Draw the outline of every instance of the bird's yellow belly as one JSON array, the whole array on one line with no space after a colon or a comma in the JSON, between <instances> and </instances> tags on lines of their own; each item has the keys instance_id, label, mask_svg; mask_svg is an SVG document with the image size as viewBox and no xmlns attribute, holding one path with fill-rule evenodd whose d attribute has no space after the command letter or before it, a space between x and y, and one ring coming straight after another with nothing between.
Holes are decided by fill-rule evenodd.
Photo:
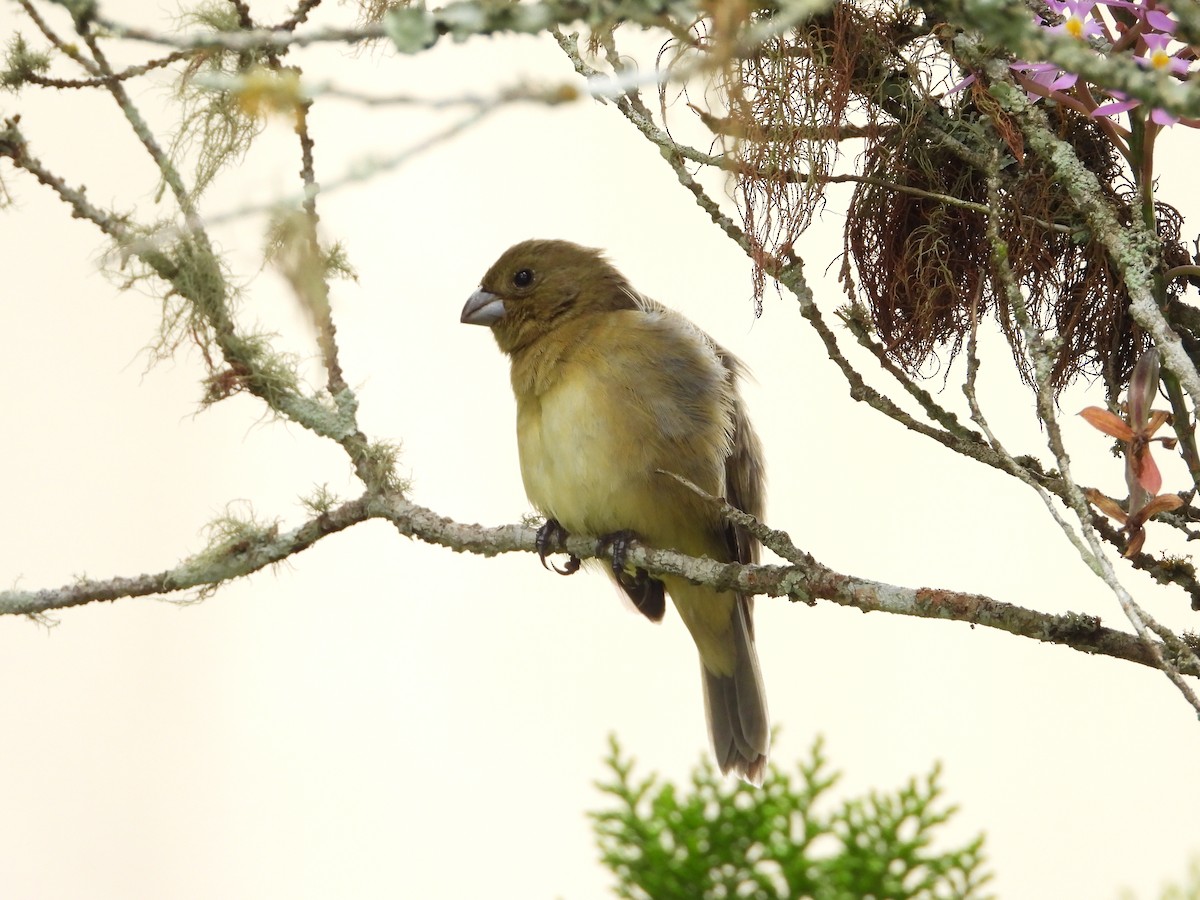
<instances>
[{"instance_id":1,"label":"bird's yellow belly","mask_svg":"<svg viewBox=\"0 0 1200 900\"><path fill-rule=\"evenodd\" d=\"M610 408L612 402L592 385L564 380L540 396L520 405L518 412L519 451L525 490L532 504L571 532L600 535L635 527L639 503L645 503L647 488L643 478L645 449L620 441L609 417L620 412Z\"/></svg>"}]
</instances>

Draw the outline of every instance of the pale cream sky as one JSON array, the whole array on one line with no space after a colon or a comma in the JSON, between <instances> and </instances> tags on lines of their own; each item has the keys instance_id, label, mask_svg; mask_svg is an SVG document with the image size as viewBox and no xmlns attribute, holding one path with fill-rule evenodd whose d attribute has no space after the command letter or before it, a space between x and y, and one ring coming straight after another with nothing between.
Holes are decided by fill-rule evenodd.
<instances>
[{"instance_id":1,"label":"pale cream sky","mask_svg":"<svg viewBox=\"0 0 1200 900\"><path fill-rule=\"evenodd\" d=\"M402 539L380 523L334 536L279 568L233 584L196 606L132 599L62 612L51 631L23 619L0 620L0 894L7 898L602 897L608 887L583 812L603 802L592 786L611 730L645 770L681 779L707 750L695 650L675 615L656 628L629 611L597 573L558 579L525 554L487 561ZM518 469L506 362L485 330L459 325L460 307L498 252L524 237L561 237L604 248L638 288L683 312L746 360L757 376L748 398L769 459L769 520L829 567L890 583L975 591L1040 610L1089 612L1118 627L1122 614L1026 489L915 437L856 404L791 299L769 293L763 318L752 318L747 260L707 220L652 148L612 108L586 101L556 110L516 105L393 173L320 199L324 236L343 241L360 281L335 284L333 301L347 377L359 390L367 434L402 441L414 499L458 520L501 525L527 512ZM782 728L773 760L791 768L819 732L842 779L839 796L894 787L941 759L946 797L961 808L943 839L959 842L984 829L997 893L1006 898L1115 897L1123 885L1149 898L1200 849L1189 811L1198 807L1200 726L1163 675L959 623L919 621L765 598L756 607L760 652L773 720ZM165 569L204 544L201 528L233 502L294 524L314 483L355 495L343 455L298 427L266 420L257 401L242 396L197 414L202 368L194 350L148 370L144 350L158 327L158 301L137 289L123 294L96 272L104 243L32 181L2 166L15 206L0 214L4 299L0 306L0 383L5 384L0 580L25 589ZM18 102L0 94L0 113L18 109L34 150L70 183L87 182L92 200L152 215L153 168L104 95L31 94ZM479 93L529 77L568 81L571 69L552 42L511 38L441 46L417 59L319 49L306 57L318 77L380 92ZM320 101L313 119L319 177L327 182L359 160L393 153L455 117ZM289 128L276 121L244 164L226 174L205 201L210 215L293 191L298 164ZM1013 387L1005 350L991 346L980 390L1008 446L1047 457L1025 393ZM246 313L308 359L316 350L282 282L269 272L248 284ZM834 202L798 247L827 316L844 300L835 279L841 217ZM1072 420L1066 430L1080 479L1119 492L1121 468L1097 433ZM247 281L256 274L263 221L253 218L214 231ZM1195 620L1184 601L1131 574L1126 580L1156 617L1181 628ZM166 94L160 81L135 93L153 114ZM1102 401L1099 389L1065 397L1064 410ZM13 4L0 7L0 36L17 20ZM142 3L105 5L131 21ZM1150 527L1149 547L1160 550L1166 530ZM1193 134L1166 138L1184 156ZM962 406L953 380L944 402ZM1166 465L1169 488L1182 470Z\"/></svg>"}]
</instances>

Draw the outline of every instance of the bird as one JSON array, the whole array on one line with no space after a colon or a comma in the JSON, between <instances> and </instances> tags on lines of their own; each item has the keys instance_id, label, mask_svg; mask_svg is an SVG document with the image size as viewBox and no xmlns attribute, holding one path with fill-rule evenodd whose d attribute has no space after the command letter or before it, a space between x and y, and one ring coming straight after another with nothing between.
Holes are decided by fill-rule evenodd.
<instances>
[{"instance_id":1,"label":"bird","mask_svg":"<svg viewBox=\"0 0 1200 900\"><path fill-rule=\"evenodd\" d=\"M691 635L699 652L709 737L719 769L759 786L766 768L770 737L766 697L754 640L752 597L630 567L624 560L631 542L725 562L757 563L760 546L745 527L729 523L716 503L680 482L673 474L761 520L765 478L762 448L737 388L746 367L683 315L639 293L600 251L563 240L526 240L507 249L487 271L461 311L460 322L489 327L501 351L509 357L516 406L518 454L525 494L547 521L538 531L537 548L543 564L569 534L596 536L599 548L612 550L611 575L643 616L656 622L664 617L666 592ZM559 573L571 574L581 566L573 555Z\"/></svg>"}]
</instances>

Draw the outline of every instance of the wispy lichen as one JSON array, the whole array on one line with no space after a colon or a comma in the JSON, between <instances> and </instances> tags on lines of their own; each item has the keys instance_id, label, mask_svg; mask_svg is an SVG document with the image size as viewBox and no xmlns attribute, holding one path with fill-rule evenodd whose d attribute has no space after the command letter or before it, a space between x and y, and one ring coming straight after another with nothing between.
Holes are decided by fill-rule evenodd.
<instances>
[{"instance_id":1,"label":"wispy lichen","mask_svg":"<svg viewBox=\"0 0 1200 900\"><path fill-rule=\"evenodd\" d=\"M212 521L204 529L207 540L206 547L181 564L176 571L179 584L205 582L194 599L199 600L209 597L225 579L243 574L247 555L258 551L279 536L280 520L261 521L247 502L239 501L240 511L235 510L235 504L230 504L225 513Z\"/></svg>"},{"instance_id":2,"label":"wispy lichen","mask_svg":"<svg viewBox=\"0 0 1200 900\"><path fill-rule=\"evenodd\" d=\"M265 57L261 50L232 51L218 48L196 53L184 70L176 86L180 114L179 123L170 148L171 157L177 166L190 155L194 158L192 197L198 197L225 166L241 161L264 126L264 120L245 104L238 93L210 86L226 78L247 73L261 65ZM242 28L235 5L222 2L209 2L185 12L181 18L184 24L220 32L236 32ZM196 79L201 73L210 77L205 80Z\"/></svg>"},{"instance_id":3,"label":"wispy lichen","mask_svg":"<svg viewBox=\"0 0 1200 900\"><path fill-rule=\"evenodd\" d=\"M400 476L397 471L397 463L402 450L401 444L396 442L380 440L366 444L362 450L360 459L355 461L356 467L363 475L369 486L393 493L403 494L411 489L411 481Z\"/></svg>"},{"instance_id":4,"label":"wispy lichen","mask_svg":"<svg viewBox=\"0 0 1200 900\"><path fill-rule=\"evenodd\" d=\"M35 51L30 47L20 33L15 33L10 41L5 53L4 67L0 72L0 87L15 91L25 84L31 75L45 73L50 67L51 59L49 54Z\"/></svg>"},{"instance_id":5,"label":"wispy lichen","mask_svg":"<svg viewBox=\"0 0 1200 900\"><path fill-rule=\"evenodd\" d=\"M310 228L303 211L298 209L287 209L279 212L272 217L268 226L263 254L265 263L276 265L287 273L290 281L295 275L305 274L311 278L335 277L357 280L357 273L350 263L343 245L337 241L327 249L319 247L319 259L311 260Z\"/></svg>"},{"instance_id":6,"label":"wispy lichen","mask_svg":"<svg viewBox=\"0 0 1200 900\"><path fill-rule=\"evenodd\" d=\"M326 516L340 502L338 496L325 484L315 486L312 494L300 498L301 505L314 516Z\"/></svg>"}]
</instances>

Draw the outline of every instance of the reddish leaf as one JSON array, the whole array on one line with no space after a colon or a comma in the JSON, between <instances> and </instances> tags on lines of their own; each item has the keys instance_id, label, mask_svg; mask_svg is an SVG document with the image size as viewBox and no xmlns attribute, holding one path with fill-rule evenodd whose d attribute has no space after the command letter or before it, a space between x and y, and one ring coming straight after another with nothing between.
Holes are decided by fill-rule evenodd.
<instances>
[{"instance_id":1,"label":"reddish leaf","mask_svg":"<svg viewBox=\"0 0 1200 900\"><path fill-rule=\"evenodd\" d=\"M1080 411L1079 415L1094 427L1106 434L1123 441L1131 441L1134 437L1134 433L1127 423L1112 413L1099 407L1090 406Z\"/></svg>"},{"instance_id":2,"label":"reddish leaf","mask_svg":"<svg viewBox=\"0 0 1200 900\"><path fill-rule=\"evenodd\" d=\"M1162 512L1173 511L1183 506L1185 502L1176 494L1168 493L1157 496L1148 503L1142 510L1142 514L1147 520Z\"/></svg>"},{"instance_id":3,"label":"reddish leaf","mask_svg":"<svg viewBox=\"0 0 1200 900\"><path fill-rule=\"evenodd\" d=\"M1131 534L1126 549L1122 555L1126 558L1130 558L1137 554L1141 549L1145 541L1145 531L1139 528L1135 533Z\"/></svg>"},{"instance_id":4,"label":"reddish leaf","mask_svg":"<svg viewBox=\"0 0 1200 900\"><path fill-rule=\"evenodd\" d=\"M1116 501L1093 488L1087 488L1084 492L1087 500L1103 513L1109 517L1122 524L1126 523L1127 517L1125 512Z\"/></svg>"},{"instance_id":5,"label":"reddish leaf","mask_svg":"<svg viewBox=\"0 0 1200 900\"><path fill-rule=\"evenodd\" d=\"M1152 497L1157 495L1162 486L1162 476L1147 446L1140 451L1134 459L1134 469L1139 483Z\"/></svg>"}]
</instances>

